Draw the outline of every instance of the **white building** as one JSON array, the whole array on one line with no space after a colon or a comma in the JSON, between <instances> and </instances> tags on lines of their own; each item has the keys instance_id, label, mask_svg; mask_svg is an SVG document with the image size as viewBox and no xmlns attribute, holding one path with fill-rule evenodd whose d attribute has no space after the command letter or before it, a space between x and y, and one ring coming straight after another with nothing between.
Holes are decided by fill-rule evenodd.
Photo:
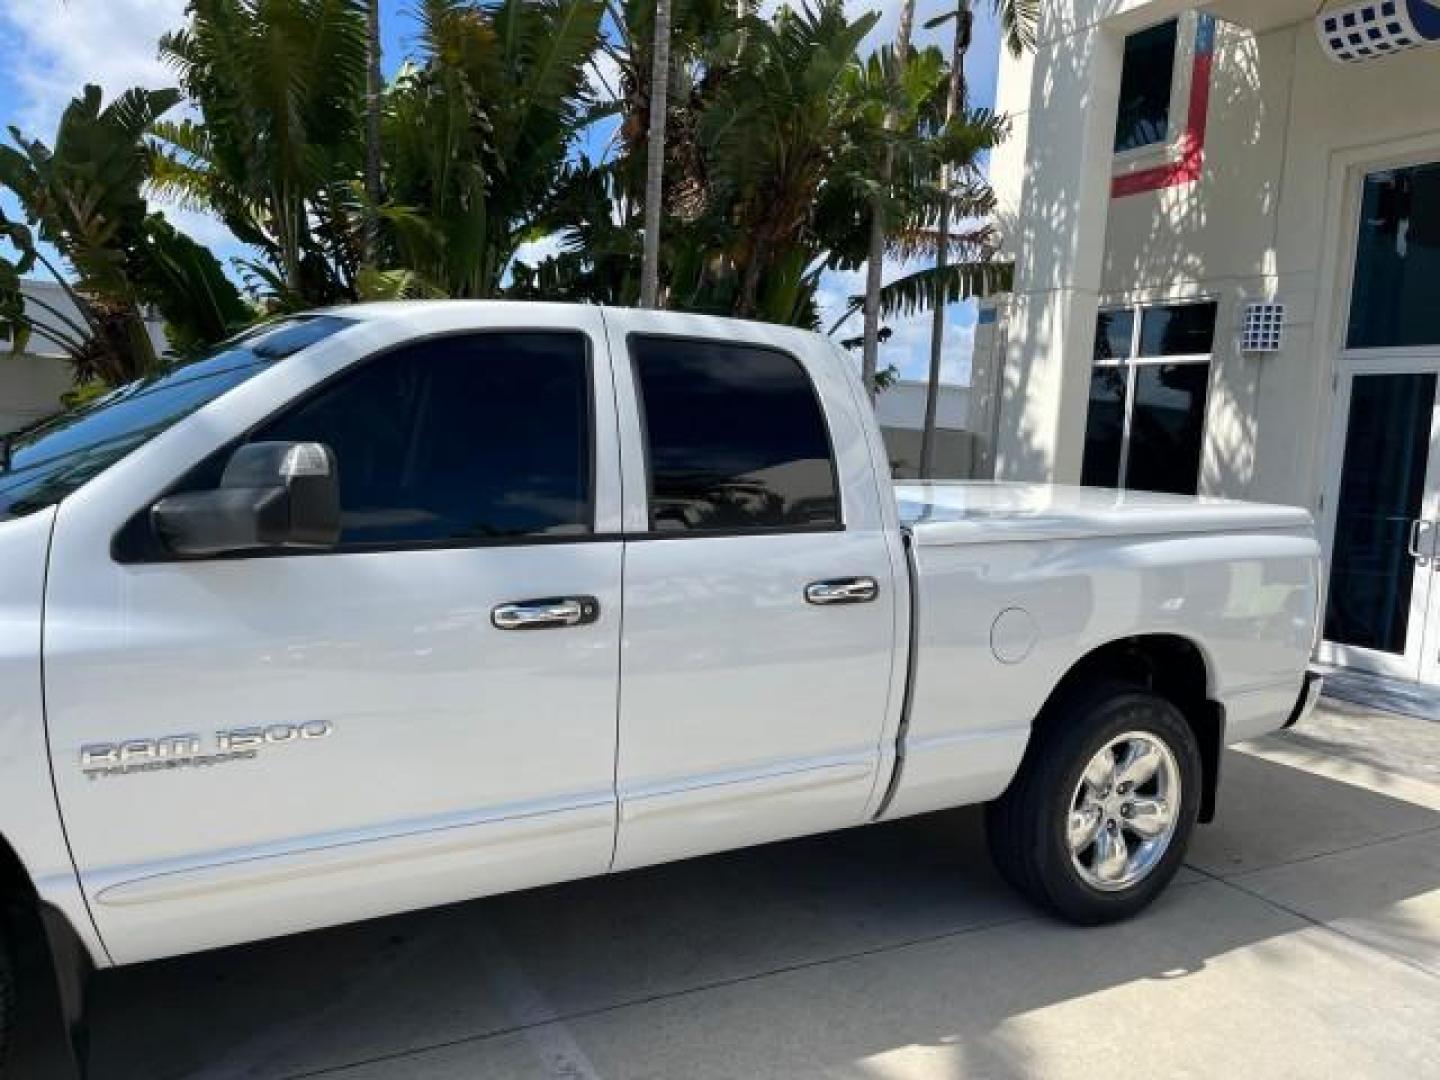
<instances>
[{"instance_id":1,"label":"white building","mask_svg":"<svg viewBox=\"0 0 1440 1080\"><path fill-rule=\"evenodd\" d=\"M20 429L60 410L60 396L72 386L71 369L60 349L39 335L31 334L23 352L14 352L4 330L0 330L0 434ZM61 287L53 282L25 281L22 289L27 299L27 314L46 323L55 323L55 317L45 313L30 300L37 299L64 312L69 317L78 318L78 314Z\"/></svg>"},{"instance_id":2,"label":"white building","mask_svg":"<svg viewBox=\"0 0 1440 1080\"><path fill-rule=\"evenodd\" d=\"M1014 137L995 155L993 174L1017 271L1015 294L983 315L976 348L972 426L982 437L979 471L1000 476L1194 492L1306 505L1320 520L1330 571L1323 659L1422 683L1440 681L1440 136L1440 0L1046 0L1034 55L1002 63L997 106L1014 118Z\"/></svg>"},{"instance_id":3,"label":"white building","mask_svg":"<svg viewBox=\"0 0 1440 1080\"><path fill-rule=\"evenodd\" d=\"M921 453L928 384L922 380L899 380L879 395L876 401L876 413L896 475L906 477L918 476ZM975 440L968 430L970 403L970 387L941 384L937 401L935 452L932 474L937 478L958 478L970 476L974 468L973 453Z\"/></svg>"}]
</instances>

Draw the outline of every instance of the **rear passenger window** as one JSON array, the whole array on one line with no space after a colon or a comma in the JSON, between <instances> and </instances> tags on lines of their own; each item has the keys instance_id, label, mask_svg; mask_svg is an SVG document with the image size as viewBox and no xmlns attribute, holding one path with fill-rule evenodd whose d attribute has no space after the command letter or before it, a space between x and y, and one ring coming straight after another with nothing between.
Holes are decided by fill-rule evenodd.
<instances>
[{"instance_id":1,"label":"rear passenger window","mask_svg":"<svg viewBox=\"0 0 1440 1080\"><path fill-rule=\"evenodd\" d=\"M799 361L786 353L761 347L636 335L629 344L641 400L648 456L650 529L656 532L696 532L833 527L840 523L836 473L825 420L813 386Z\"/></svg>"},{"instance_id":2,"label":"rear passenger window","mask_svg":"<svg viewBox=\"0 0 1440 1080\"><path fill-rule=\"evenodd\" d=\"M250 440L323 441L336 453L341 490L342 545L463 543L592 532L590 379L585 337L571 333L498 332L440 338L405 346L367 363L259 430Z\"/></svg>"}]
</instances>

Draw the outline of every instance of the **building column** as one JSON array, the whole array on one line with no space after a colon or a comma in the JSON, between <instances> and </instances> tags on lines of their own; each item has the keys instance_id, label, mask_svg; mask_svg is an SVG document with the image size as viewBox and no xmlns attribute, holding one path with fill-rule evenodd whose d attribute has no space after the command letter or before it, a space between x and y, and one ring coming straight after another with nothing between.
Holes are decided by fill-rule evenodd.
<instances>
[{"instance_id":1,"label":"building column","mask_svg":"<svg viewBox=\"0 0 1440 1080\"><path fill-rule=\"evenodd\" d=\"M1073 483L1080 479L1092 355L1112 181L1113 149L1123 54L1123 32L1103 24L1067 28L1039 43L1032 58L1008 63L1001 82L999 107L1014 118L1013 140L997 151L994 171L1007 250L1016 256L1015 288L1005 311L1005 346L988 376L1001 395L1000 415L995 426L995 477Z\"/></svg>"}]
</instances>

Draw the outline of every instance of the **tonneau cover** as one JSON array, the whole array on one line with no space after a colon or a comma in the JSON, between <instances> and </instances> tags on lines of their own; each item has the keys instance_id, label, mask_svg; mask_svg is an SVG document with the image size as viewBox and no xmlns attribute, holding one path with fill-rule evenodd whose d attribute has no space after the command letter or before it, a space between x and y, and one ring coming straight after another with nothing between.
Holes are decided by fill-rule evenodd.
<instances>
[{"instance_id":1,"label":"tonneau cover","mask_svg":"<svg viewBox=\"0 0 1440 1080\"><path fill-rule=\"evenodd\" d=\"M1301 508L1218 499L1067 486L1001 482L902 482L895 485L901 521L922 546L1026 540L1048 540L1147 535L1309 529L1313 519Z\"/></svg>"}]
</instances>

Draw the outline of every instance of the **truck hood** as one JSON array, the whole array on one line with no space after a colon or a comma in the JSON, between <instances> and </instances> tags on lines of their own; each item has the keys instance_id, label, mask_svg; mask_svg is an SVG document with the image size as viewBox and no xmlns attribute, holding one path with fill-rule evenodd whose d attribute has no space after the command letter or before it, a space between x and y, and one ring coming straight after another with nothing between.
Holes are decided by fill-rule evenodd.
<instances>
[{"instance_id":1,"label":"truck hood","mask_svg":"<svg viewBox=\"0 0 1440 1080\"><path fill-rule=\"evenodd\" d=\"M1003 482L903 482L895 486L901 522L921 545L988 543L1012 540L1049 540L1165 534L1185 534L1263 530L1312 530L1312 518L1304 509L1203 497L1191 497L1079 487Z\"/></svg>"}]
</instances>

